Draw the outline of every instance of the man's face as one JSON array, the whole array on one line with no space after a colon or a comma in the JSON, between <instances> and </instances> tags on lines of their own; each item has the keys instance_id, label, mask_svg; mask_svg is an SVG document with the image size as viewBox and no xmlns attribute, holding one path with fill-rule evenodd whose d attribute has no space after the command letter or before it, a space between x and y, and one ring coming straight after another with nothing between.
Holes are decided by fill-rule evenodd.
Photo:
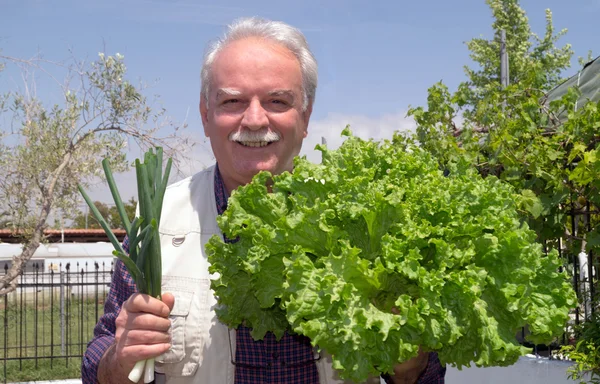
<instances>
[{"instance_id":1,"label":"man's face","mask_svg":"<svg viewBox=\"0 0 600 384\"><path fill-rule=\"evenodd\" d=\"M209 139L226 187L230 192L239 186L248 183L255 174L263 169L275 174L292 170L293 159L300 151L303 139L306 137L311 107L302 112L303 95L302 90L302 76L299 62L288 49L278 44L254 38L248 38L231 43L220 52L213 63L208 103L201 97L200 108L205 134Z\"/></svg>"}]
</instances>

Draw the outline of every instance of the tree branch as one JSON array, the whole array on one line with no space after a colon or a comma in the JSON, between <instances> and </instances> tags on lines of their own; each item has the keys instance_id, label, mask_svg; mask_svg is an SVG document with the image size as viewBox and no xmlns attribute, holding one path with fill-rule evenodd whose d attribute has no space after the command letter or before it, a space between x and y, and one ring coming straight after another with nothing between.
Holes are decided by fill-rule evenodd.
<instances>
[{"instance_id":1,"label":"tree branch","mask_svg":"<svg viewBox=\"0 0 600 384\"><path fill-rule=\"evenodd\" d=\"M43 232L46 226L46 222L52 207L54 199L53 192L60 175L69 163L72 156L72 152L67 152L63 158L62 162L57 169L50 181L43 199L42 206L34 231L33 236L29 242L27 242L20 256L13 258L13 262L6 274L0 277L0 295L8 294L16 289L17 283L16 279L22 272L25 265L31 258L41 243Z\"/></svg>"}]
</instances>

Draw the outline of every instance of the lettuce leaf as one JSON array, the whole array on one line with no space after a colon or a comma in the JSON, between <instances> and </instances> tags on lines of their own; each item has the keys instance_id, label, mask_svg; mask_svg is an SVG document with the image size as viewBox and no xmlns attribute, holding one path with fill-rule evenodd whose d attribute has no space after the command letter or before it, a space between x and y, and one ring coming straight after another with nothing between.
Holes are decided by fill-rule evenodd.
<instances>
[{"instance_id":1,"label":"lettuce leaf","mask_svg":"<svg viewBox=\"0 0 600 384\"><path fill-rule=\"evenodd\" d=\"M376 142L357 139L346 129L347 140L337 151L319 147L323 154L323 164L312 164L304 158L296 158L294 172L273 176L265 172L258 174L251 183L232 192L227 211L217 219L224 235L240 240L232 245L225 242L217 235L207 245L211 272L217 274L211 285L220 303L216 313L222 322L233 328L243 324L252 328L253 338L260 339L269 331L280 337L287 331L307 335L313 343L333 355L334 366L344 378L360 382L370 375L391 371L394 365L416 356L419 346L428 351L437 351L442 362L460 367L473 363L478 366L509 365L529 351L517 343L515 336L522 326L528 325L532 343L543 343L561 334L571 308L576 305L576 297L565 274L559 273L560 261L556 252L544 254L535 234L519 217L516 194L511 187L492 177L483 178L466 166L456 165L446 177L426 152L397 135L392 141Z\"/></svg>"}]
</instances>

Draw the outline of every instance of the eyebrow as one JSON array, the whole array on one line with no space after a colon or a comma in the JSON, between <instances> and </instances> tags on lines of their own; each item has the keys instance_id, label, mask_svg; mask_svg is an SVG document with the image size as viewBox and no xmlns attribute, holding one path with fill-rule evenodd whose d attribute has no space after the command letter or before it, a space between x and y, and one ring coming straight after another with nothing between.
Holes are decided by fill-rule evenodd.
<instances>
[{"instance_id":1,"label":"eyebrow","mask_svg":"<svg viewBox=\"0 0 600 384\"><path fill-rule=\"evenodd\" d=\"M295 99L294 91L286 89L282 89L280 90L275 90L268 92L268 95L278 97L283 96L291 98L293 102Z\"/></svg>"},{"instance_id":2,"label":"eyebrow","mask_svg":"<svg viewBox=\"0 0 600 384\"><path fill-rule=\"evenodd\" d=\"M293 91L288 89L279 89L277 90L269 91L267 95L274 97L287 97L291 99L293 104L295 101L295 95ZM224 96L241 96L242 92L238 90L231 88L221 88L217 90L217 96L216 94L217 99L218 99Z\"/></svg>"},{"instance_id":3,"label":"eyebrow","mask_svg":"<svg viewBox=\"0 0 600 384\"><path fill-rule=\"evenodd\" d=\"M223 96L239 96L243 93L239 91L231 88L221 88L217 90L217 98L219 98Z\"/></svg>"}]
</instances>

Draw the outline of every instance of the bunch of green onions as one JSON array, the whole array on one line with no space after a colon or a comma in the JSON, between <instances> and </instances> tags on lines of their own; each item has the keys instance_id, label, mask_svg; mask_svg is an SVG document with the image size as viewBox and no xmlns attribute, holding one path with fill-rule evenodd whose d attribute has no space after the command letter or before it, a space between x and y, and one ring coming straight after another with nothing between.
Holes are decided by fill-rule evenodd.
<instances>
[{"instance_id":1,"label":"bunch of green onions","mask_svg":"<svg viewBox=\"0 0 600 384\"><path fill-rule=\"evenodd\" d=\"M155 154L152 149L145 153L143 164L136 158L135 163L137 182L139 216L134 218L131 223L128 218L107 159L103 160L102 164L109 187L129 240L129 257L125 252L106 221L80 185L78 188L93 214L104 230L114 247L113 254L123 262L136 284L139 292L161 299L161 279L162 271L160 241L158 234L162 205L172 163L172 158L168 159L163 176L162 167L163 149L158 147ZM154 358L137 362L127 378L133 382L137 383L143 374L145 384L154 381Z\"/></svg>"}]
</instances>

